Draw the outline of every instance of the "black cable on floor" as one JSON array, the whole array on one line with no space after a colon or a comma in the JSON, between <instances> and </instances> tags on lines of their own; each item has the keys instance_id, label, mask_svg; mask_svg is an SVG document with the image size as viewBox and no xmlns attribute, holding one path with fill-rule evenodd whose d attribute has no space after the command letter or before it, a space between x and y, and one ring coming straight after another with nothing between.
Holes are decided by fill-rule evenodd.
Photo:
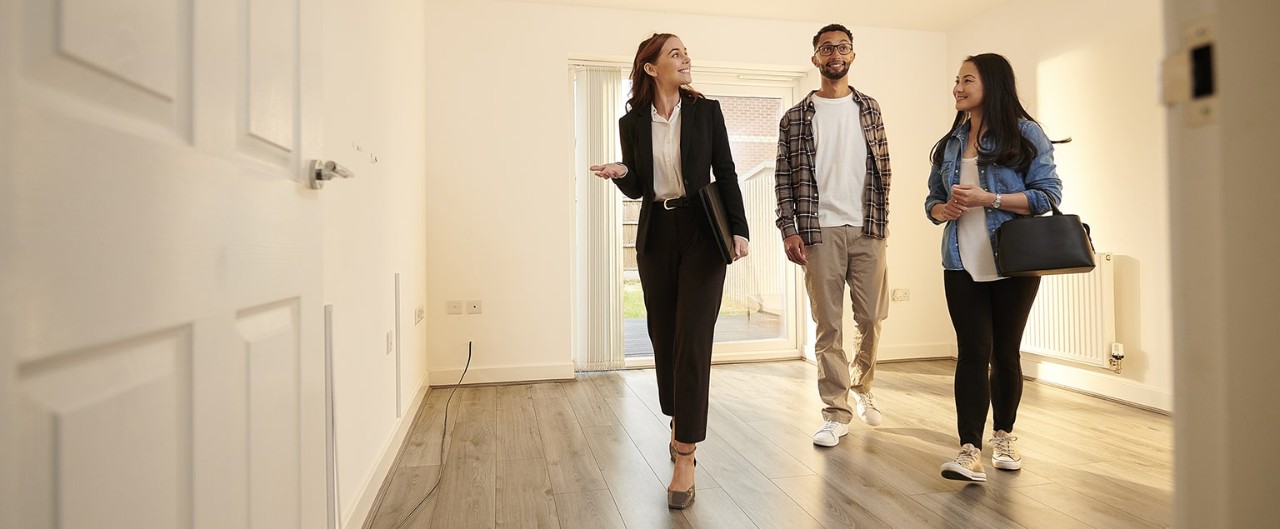
<instances>
[{"instance_id":1,"label":"black cable on floor","mask_svg":"<svg viewBox=\"0 0 1280 529\"><path fill-rule=\"evenodd\" d=\"M445 405L444 422L442 427L440 459L440 470L437 475L434 485L429 491L407 515L398 523L393 528L398 529L404 525L431 496L437 490L445 469L445 440L447 436L449 409L449 405L456 389L463 381L468 370L472 357L472 342L468 341L468 355L466 364L458 382L451 390Z\"/></svg>"}]
</instances>

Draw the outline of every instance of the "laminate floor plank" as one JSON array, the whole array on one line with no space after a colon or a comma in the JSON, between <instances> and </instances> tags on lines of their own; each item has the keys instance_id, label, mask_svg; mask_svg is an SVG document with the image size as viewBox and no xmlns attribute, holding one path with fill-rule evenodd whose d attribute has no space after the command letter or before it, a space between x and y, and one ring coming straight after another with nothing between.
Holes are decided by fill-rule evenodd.
<instances>
[{"instance_id":1,"label":"laminate floor plank","mask_svg":"<svg viewBox=\"0 0 1280 529\"><path fill-rule=\"evenodd\" d=\"M862 529L891 529L893 526L881 520L864 507L859 501L848 496L839 490L829 485L825 479L817 475L775 479L774 483L827 529L853 528Z\"/></svg>"},{"instance_id":2,"label":"laminate floor plank","mask_svg":"<svg viewBox=\"0 0 1280 529\"><path fill-rule=\"evenodd\" d=\"M699 529L745 529L757 527L742 509L722 488L704 489L699 484L694 505L681 512L690 526Z\"/></svg>"},{"instance_id":3,"label":"laminate floor plank","mask_svg":"<svg viewBox=\"0 0 1280 529\"><path fill-rule=\"evenodd\" d=\"M1119 529L1163 527L1149 523L1123 510L1107 504L1095 501L1091 498L1058 483L1021 488L1018 492L1049 506L1096 529Z\"/></svg>"},{"instance_id":4,"label":"laminate floor plank","mask_svg":"<svg viewBox=\"0 0 1280 529\"><path fill-rule=\"evenodd\" d=\"M618 511L611 494L608 490L588 490L577 492L557 494L555 498L558 513L562 529L627 529Z\"/></svg>"},{"instance_id":5,"label":"laminate floor plank","mask_svg":"<svg viewBox=\"0 0 1280 529\"><path fill-rule=\"evenodd\" d=\"M567 398L537 398L533 401L545 458L553 490L558 494L562 493L605 489L606 485Z\"/></svg>"},{"instance_id":6,"label":"laminate floor plank","mask_svg":"<svg viewBox=\"0 0 1280 529\"><path fill-rule=\"evenodd\" d=\"M498 444L498 457L500 461L509 461L544 458L544 449L533 398L525 385L526 391L509 391L499 394L499 409L495 426Z\"/></svg>"},{"instance_id":7,"label":"laminate floor plank","mask_svg":"<svg viewBox=\"0 0 1280 529\"><path fill-rule=\"evenodd\" d=\"M973 484L954 492L924 494L916 496L916 500L952 523L961 527L986 528L1021 528L1088 529L1088 525L1024 495L1015 490Z\"/></svg>"},{"instance_id":8,"label":"laminate floor plank","mask_svg":"<svg viewBox=\"0 0 1280 529\"><path fill-rule=\"evenodd\" d=\"M561 386L573 409L576 417L581 427L586 428L601 426L610 426L618 424L617 418L613 414L596 388L594 383L584 380L576 380L571 382L562 382Z\"/></svg>"},{"instance_id":9,"label":"laminate floor plank","mask_svg":"<svg viewBox=\"0 0 1280 529\"><path fill-rule=\"evenodd\" d=\"M496 525L496 489L497 446L492 422L458 422L452 435L453 439L447 451L438 489L435 493L439 498L432 514L433 527L446 527L490 528Z\"/></svg>"},{"instance_id":10,"label":"laminate floor plank","mask_svg":"<svg viewBox=\"0 0 1280 529\"><path fill-rule=\"evenodd\" d=\"M554 496L544 460L511 460L499 461L497 465L496 497L497 503L495 526L501 529L560 529Z\"/></svg>"},{"instance_id":11,"label":"laminate floor plank","mask_svg":"<svg viewBox=\"0 0 1280 529\"><path fill-rule=\"evenodd\" d=\"M365 529L392 529L405 520L405 527L428 527L436 505L436 497L426 498L427 494L439 476L441 466L428 466L426 467L400 467L393 470L390 484L375 515L364 525Z\"/></svg>"},{"instance_id":12,"label":"laminate floor plank","mask_svg":"<svg viewBox=\"0 0 1280 529\"><path fill-rule=\"evenodd\" d=\"M447 439L444 435L445 405L448 401L451 411L457 403L449 400L450 389L432 389L424 401L422 407L410 432L406 439L399 465L404 467L427 466L435 466L441 463L442 444L447 444ZM450 430L456 422L456 414L449 413Z\"/></svg>"}]
</instances>

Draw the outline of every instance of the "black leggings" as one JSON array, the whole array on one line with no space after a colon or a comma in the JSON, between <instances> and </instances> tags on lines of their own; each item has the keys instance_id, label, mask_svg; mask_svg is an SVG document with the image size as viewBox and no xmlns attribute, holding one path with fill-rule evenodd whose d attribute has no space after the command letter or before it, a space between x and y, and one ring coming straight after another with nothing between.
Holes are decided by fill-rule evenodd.
<instances>
[{"instance_id":1,"label":"black leggings","mask_svg":"<svg viewBox=\"0 0 1280 529\"><path fill-rule=\"evenodd\" d=\"M994 430L1012 432L1022 394L1023 382L1020 361L1020 341L1041 279L1037 277L1008 278L989 282L974 282L967 271L946 270L943 276L948 307L958 343L958 355L954 381L954 392L960 443L981 448L988 407L992 409Z\"/></svg>"}]
</instances>

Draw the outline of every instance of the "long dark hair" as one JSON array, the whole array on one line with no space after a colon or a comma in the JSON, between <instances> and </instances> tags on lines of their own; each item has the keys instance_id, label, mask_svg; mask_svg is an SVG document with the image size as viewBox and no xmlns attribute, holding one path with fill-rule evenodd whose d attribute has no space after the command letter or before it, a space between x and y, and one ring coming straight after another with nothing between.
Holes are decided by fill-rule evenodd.
<instances>
[{"instance_id":1,"label":"long dark hair","mask_svg":"<svg viewBox=\"0 0 1280 529\"><path fill-rule=\"evenodd\" d=\"M971 131L972 141L978 142L978 163L983 165L998 164L1025 173L1038 153L1034 145L1021 134L1018 124L1019 118L1037 122L1024 108L1017 94L1015 74L1008 60L999 54L986 53L967 57L964 62L971 62L977 69L983 85L982 115L986 135L993 139L994 147L991 151L982 150L978 130ZM933 147L930 156L933 164L942 164L943 152L950 137L969 118L966 112L958 111L950 129ZM1072 140L1068 138L1052 143L1064 143Z\"/></svg>"},{"instance_id":2,"label":"long dark hair","mask_svg":"<svg viewBox=\"0 0 1280 529\"><path fill-rule=\"evenodd\" d=\"M640 43L637 50L630 75L631 85L631 95L626 105L628 111L635 109L644 109L653 103L657 89L656 80L645 72L643 66L648 63L656 63L667 40L676 36L669 33L656 33ZM680 90L696 98L702 97L703 95L688 85L683 85Z\"/></svg>"}]
</instances>

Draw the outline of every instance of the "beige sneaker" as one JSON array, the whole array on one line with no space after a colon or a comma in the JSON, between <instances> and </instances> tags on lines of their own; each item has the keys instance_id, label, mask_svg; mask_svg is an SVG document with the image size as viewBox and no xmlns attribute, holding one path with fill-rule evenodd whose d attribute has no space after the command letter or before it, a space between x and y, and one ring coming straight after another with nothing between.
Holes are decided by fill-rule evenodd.
<instances>
[{"instance_id":1,"label":"beige sneaker","mask_svg":"<svg viewBox=\"0 0 1280 529\"><path fill-rule=\"evenodd\" d=\"M853 394L855 398L857 416L865 423L873 427L881 424L882 420L882 415L875 403L874 397L871 392L861 393L854 391Z\"/></svg>"},{"instance_id":2,"label":"beige sneaker","mask_svg":"<svg viewBox=\"0 0 1280 529\"><path fill-rule=\"evenodd\" d=\"M1017 438L1004 431L996 430L994 438L990 441L993 448L992 459L992 464L996 469L1011 470L1018 470L1021 466L1021 459L1014 444Z\"/></svg>"},{"instance_id":3,"label":"beige sneaker","mask_svg":"<svg viewBox=\"0 0 1280 529\"><path fill-rule=\"evenodd\" d=\"M980 461L981 451L971 444L965 443L954 460L944 463L941 467L941 473L944 478L955 480L985 482L986 478L983 466Z\"/></svg>"}]
</instances>

